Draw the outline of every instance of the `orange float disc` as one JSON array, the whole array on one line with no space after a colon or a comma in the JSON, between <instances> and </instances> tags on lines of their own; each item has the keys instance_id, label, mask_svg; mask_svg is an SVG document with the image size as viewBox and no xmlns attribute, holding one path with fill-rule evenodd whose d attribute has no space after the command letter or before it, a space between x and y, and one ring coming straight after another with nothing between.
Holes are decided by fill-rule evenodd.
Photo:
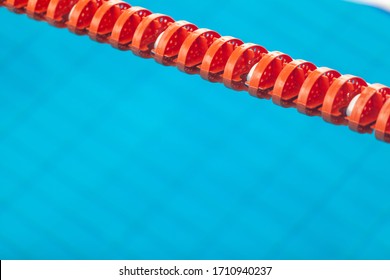
<instances>
[{"instance_id":1,"label":"orange float disc","mask_svg":"<svg viewBox=\"0 0 390 280\"><path fill-rule=\"evenodd\" d=\"M3 3L4 6L6 7L11 11L17 13L22 13L24 12L24 8L27 6L28 2L28 0L5 0Z\"/></svg>"},{"instance_id":2,"label":"orange float disc","mask_svg":"<svg viewBox=\"0 0 390 280\"><path fill-rule=\"evenodd\" d=\"M181 49L179 51L177 59L177 65L178 69L186 73L191 74L199 73L200 70L198 66L201 64L206 53L209 48L215 40L221 37L217 32L207 29L203 29L196 30L189 35L185 40L182 45Z\"/></svg>"},{"instance_id":3,"label":"orange float disc","mask_svg":"<svg viewBox=\"0 0 390 280\"><path fill-rule=\"evenodd\" d=\"M50 0L29 0L27 5L26 8L26 12L28 16L37 20L42 20L43 18L43 14L45 14L47 10Z\"/></svg>"},{"instance_id":4,"label":"orange float disc","mask_svg":"<svg viewBox=\"0 0 390 280\"><path fill-rule=\"evenodd\" d=\"M378 140L381 140L390 143L390 96L388 96L388 97L380 112L376 123L375 130L375 135Z\"/></svg>"},{"instance_id":5,"label":"orange float disc","mask_svg":"<svg viewBox=\"0 0 390 280\"><path fill-rule=\"evenodd\" d=\"M274 87L277 77L285 66L292 61L291 57L283 53L276 51L264 55L258 64L254 66L254 67L248 75L248 92L253 96L261 98L265 97L267 98L268 91Z\"/></svg>"},{"instance_id":6,"label":"orange float disc","mask_svg":"<svg viewBox=\"0 0 390 280\"><path fill-rule=\"evenodd\" d=\"M49 3L46 14L46 20L51 24L57 27L63 27L67 26L65 25L68 16L73 7L77 2L77 0L51 0Z\"/></svg>"},{"instance_id":7,"label":"orange float disc","mask_svg":"<svg viewBox=\"0 0 390 280\"><path fill-rule=\"evenodd\" d=\"M202 78L211 82L217 82L222 80L222 75L225 68L227 62L230 56L236 48L244 43L240 40L230 36L225 36L219 38L213 42L207 51L202 61L200 68L200 74Z\"/></svg>"},{"instance_id":8,"label":"orange float disc","mask_svg":"<svg viewBox=\"0 0 390 280\"><path fill-rule=\"evenodd\" d=\"M275 81L275 85L272 92L272 101L276 104L285 107L290 107L295 105L293 101L296 99L303 84L308 75L317 68L313 63L302 60L293 60L284 67Z\"/></svg>"},{"instance_id":9,"label":"orange float disc","mask_svg":"<svg viewBox=\"0 0 390 280\"><path fill-rule=\"evenodd\" d=\"M321 110L323 119L328 122L335 124L347 124L346 115L346 110L348 106L352 100L356 95L360 94L363 89L368 85L362 78L356 76L350 75L343 75L336 79L329 88L324 99L323 106Z\"/></svg>"},{"instance_id":10,"label":"orange float disc","mask_svg":"<svg viewBox=\"0 0 390 280\"><path fill-rule=\"evenodd\" d=\"M297 107L298 111L304 114L309 115L317 115L321 112L319 110L323 103L326 93L333 82L337 78L341 76L340 72L324 67L322 67L317 69L310 73L300 89L297 100Z\"/></svg>"},{"instance_id":11,"label":"orange float disc","mask_svg":"<svg viewBox=\"0 0 390 280\"><path fill-rule=\"evenodd\" d=\"M87 28L89 27L93 17L99 7L102 5L103 1L101 0L80 0L72 9L69 15L69 20L67 23L69 30L74 33L80 35L87 33Z\"/></svg>"},{"instance_id":12,"label":"orange float disc","mask_svg":"<svg viewBox=\"0 0 390 280\"><path fill-rule=\"evenodd\" d=\"M380 84L374 84L369 86L364 89L351 110L351 114L349 118L349 129L359 132L365 132L368 130L367 128L376 122L383 105L390 94L390 88L387 87Z\"/></svg>"},{"instance_id":13,"label":"orange float disc","mask_svg":"<svg viewBox=\"0 0 390 280\"><path fill-rule=\"evenodd\" d=\"M177 21L169 26L163 33L161 33L155 44L154 55L155 60L159 63L165 65L174 65L175 61L182 45L187 37L194 31L199 28L193 24L186 21Z\"/></svg>"},{"instance_id":14,"label":"orange float disc","mask_svg":"<svg viewBox=\"0 0 390 280\"><path fill-rule=\"evenodd\" d=\"M161 33L165 31L174 21L171 17L161 14L151 14L143 19L136 29L131 46L133 53L137 55L146 58L151 58L151 51L155 42Z\"/></svg>"},{"instance_id":15,"label":"orange float disc","mask_svg":"<svg viewBox=\"0 0 390 280\"><path fill-rule=\"evenodd\" d=\"M124 11L119 17L114 25L109 41L112 46L119 49L124 50L131 49L128 45L132 42L135 31L143 19L151 14L150 10L140 7L132 7Z\"/></svg>"},{"instance_id":16,"label":"orange float disc","mask_svg":"<svg viewBox=\"0 0 390 280\"><path fill-rule=\"evenodd\" d=\"M237 47L230 56L226 64L223 75L223 82L226 87L231 88L237 90L242 90L246 89L245 83L246 81L247 75L253 66L260 61L264 54L269 52L262 46L250 43L246 43Z\"/></svg>"},{"instance_id":17,"label":"orange float disc","mask_svg":"<svg viewBox=\"0 0 390 280\"><path fill-rule=\"evenodd\" d=\"M113 29L114 25L116 21L125 9L126 10L132 7L127 3L122 1L114 0L109 0L111 1L104 2L97 10L95 14L92 19L89 29L89 35L91 39L101 42L106 42L108 37L111 33Z\"/></svg>"}]
</instances>

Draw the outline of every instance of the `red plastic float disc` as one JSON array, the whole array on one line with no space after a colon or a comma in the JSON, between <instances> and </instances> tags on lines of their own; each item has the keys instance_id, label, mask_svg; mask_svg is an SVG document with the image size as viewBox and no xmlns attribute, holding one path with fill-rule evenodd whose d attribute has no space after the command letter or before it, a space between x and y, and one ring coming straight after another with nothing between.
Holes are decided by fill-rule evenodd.
<instances>
[{"instance_id":1,"label":"red plastic float disc","mask_svg":"<svg viewBox=\"0 0 390 280\"><path fill-rule=\"evenodd\" d=\"M375 135L377 139L390 143L390 95L387 99L380 112L375 126Z\"/></svg>"},{"instance_id":2,"label":"red plastic float disc","mask_svg":"<svg viewBox=\"0 0 390 280\"><path fill-rule=\"evenodd\" d=\"M115 0L111 0L103 3L97 10L95 14L92 19L89 29L89 35L91 39L101 42L106 42L108 37L112 31L115 23L123 11L128 9L131 7L128 3L121 1Z\"/></svg>"},{"instance_id":3,"label":"red plastic float disc","mask_svg":"<svg viewBox=\"0 0 390 280\"><path fill-rule=\"evenodd\" d=\"M390 88L380 84L374 84L367 87L363 90L352 111L351 116L347 119L349 119L349 129L359 132L367 132L367 128L371 125L375 123L378 117L384 103L385 103L387 96L390 96Z\"/></svg>"},{"instance_id":4,"label":"red plastic float disc","mask_svg":"<svg viewBox=\"0 0 390 280\"><path fill-rule=\"evenodd\" d=\"M302 86L298 95L297 103L297 107L298 111L304 114L311 115L317 115L320 113L318 110L322 105L327 91L335 79L341 76L339 72L325 67L322 67L317 69L310 73L305 81Z\"/></svg>"},{"instance_id":5,"label":"red plastic float disc","mask_svg":"<svg viewBox=\"0 0 390 280\"><path fill-rule=\"evenodd\" d=\"M134 54L141 57L148 58L152 57L151 51L154 47L153 45L161 33L165 31L174 21L171 17L161 14L151 14L143 19L141 23L138 26L134 34L133 40L131 46L131 48Z\"/></svg>"},{"instance_id":6,"label":"red plastic float disc","mask_svg":"<svg viewBox=\"0 0 390 280\"><path fill-rule=\"evenodd\" d=\"M69 20L67 24L70 31L76 34L82 35L87 33L87 28L89 27L93 17L97 10L102 4L102 0L80 0L72 9L69 15Z\"/></svg>"},{"instance_id":7,"label":"red plastic float disc","mask_svg":"<svg viewBox=\"0 0 390 280\"><path fill-rule=\"evenodd\" d=\"M157 40L155 48L153 51L155 55L154 57L157 62L166 65L173 65L183 43L188 36L192 32L199 28L195 25L186 21L177 21L169 26L160 36Z\"/></svg>"},{"instance_id":8,"label":"red plastic float disc","mask_svg":"<svg viewBox=\"0 0 390 280\"><path fill-rule=\"evenodd\" d=\"M115 23L109 40L110 44L114 47L123 50L131 49L127 45L131 43L136 29L143 19L143 18L148 16L152 13L150 11L144 8L140 7L131 7L123 12L119 17Z\"/></svg>"},{"instance_id":9,"label":"red plastic float disc","mask_svg":"<svg viewBox=\"0 0 390 280\"><path fill-rule=\"evenodd\" d=\"M202 78L211 82L217 82L222 80L222 75L225 68L227 62L230 56L236 48L244 43L240 40L230 36L225 36L221 37L213 42L207 51L204 57L200 66L200 74Z\"/></svg>"},{"instance_id":10,"label":"red plastic float disc","mask_svg":"<svg viewBox=\"0 0 390 280\"><path fill-rule=\"evenodd\" d=\"M352 100L355 96L361 93L362 89L366 87L367 83L361 78L356 76L348 75L342 75L334 81L328 90L324 99L323 106L321 109L323 119L328 122L335 124L347 124L346 115L346 109Z\"/></svg>"},{"instance_id":11,"label":"red plastic float disc","mask_svg":"<svg viewBox=\"0 0 390 280\"><path fill-rule=\"evenodd\" d=\"M51 0L49 3L47 10L46 17L47 21L51 24L57 27L66 27L65 23L69 14L73 7L77 2L77 0Z\"/></svg>"},{"instance_id":12,"label":"red plastic float disc","mask_svg":"<svg viewBox=\"0 0 390 280\"><path fill-rule=\"evenodd\" d=\"M45 13L46 13L50 0L29 0L26 8L26 12L28 16L32 18L37 20L41 20L44 18L41 16Z\"/></svg>"},{"instance_id":13,"label":"red plastic float disc","mask_svg":"<svg viewBox=\"0 0 390 280\"><path fill-rule=\"evenodd\" d=\"M202 28L195 31L189 35L183 43L181 48L178 54L177 61L177 65L178 69L186 73L190 74L194 74L199 72L200 70L198 66L201 64L206 53L209 48L215 40L221 37L217 32L207 29Z\"/></svg>"},{"instance_id":14,"label":"red plastic float disc","mask_svg":"<svg viewBox=\"0 0 390 280\"><path fill-rule=\"evenodd\" d=\"M273 88L275 84L277 78L280 73L285 66L292 61L291 57L283 53L276 51L264 55L260 62L256 65L250 78L248 82L248 92L253 96L261 98L269 98L268 94L269 90Z\"/></svg>"},{"instance_id":15,"label":"red plastic float disc","mask_svg":"<svg viewBox=\"0 0 390 280\"><path fill-rule=\"evenodd\" d=\"M24 9L27 5L28 3L28 0L5 0L5 2L3 2L3 5L9 9L10 11L18 13L22 13L24 12L23 7Z\"/></svg>"},{"instance_id":16,"label":"red plastic float disc","mask_svg":"<svg viewBox=\"0 0 390 280\"><path fill-rule=\"evenodd\" d=\"M223 75L223 81L225 86L237 90L242 90L246 89L245 83L247 75L253 66L260 61L264 54L269 52L262 46L250 43L246 43L237 47L230 56L226 64Z\"/></svg>"},{"instance_id":17,"label":"red plastic float disc","mask_svg":"<svg viewBox=\"0 0 390 280\"><path fill-rule=\"evenodd\" d=\"M308 75L317 68L313 63L302 60L293 60L284 67L278 76L275 82L275 85L272 92L272 101L276 104L285 107L290 107L295 105L294 100L296 99L303 84Z\"/></svg>"}]
</instances>

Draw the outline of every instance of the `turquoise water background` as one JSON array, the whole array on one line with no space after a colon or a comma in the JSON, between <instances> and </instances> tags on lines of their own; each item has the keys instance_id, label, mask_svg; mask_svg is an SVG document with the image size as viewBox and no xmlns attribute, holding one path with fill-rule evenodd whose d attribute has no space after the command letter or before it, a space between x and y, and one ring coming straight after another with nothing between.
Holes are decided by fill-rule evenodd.
<instances>
[{"instance_id":1,"label":"turquoise water background","mask_svg":"<svg viewBox=\"0 0 390 280\"><path fill-rule=\"evenodd\" d=\"M292 109L283 109L268 101L256 99L243 92L234 92L219 84L211 84L196 76L188 76L176 70L90 40L10 12L2 7L0 11L0 243L0 259L390 259L390 192L389 173L390 145L376 141L372 135L362 135L300 114ZM339 1L228 1L134 1L131 5L138 5L215 30L224 35L233 35L247 42L259 43L270 50L278 50L340 71L361 76L368 81L390 85L389 14L376 9Z\"/></svg>"}]
</instances>

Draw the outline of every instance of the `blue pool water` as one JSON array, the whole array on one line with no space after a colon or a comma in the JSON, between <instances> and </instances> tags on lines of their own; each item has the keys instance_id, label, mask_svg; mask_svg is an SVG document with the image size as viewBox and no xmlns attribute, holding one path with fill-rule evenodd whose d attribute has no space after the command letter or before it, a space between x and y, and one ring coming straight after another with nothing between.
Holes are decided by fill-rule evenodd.
<instances>
[{"instance_id":1,"label":"blue pool water","mask_svg":"<svg viewBox=\"0 0 390 280\"><path fill-rule=\"evenodd\" d=\"M372 135L360 135L350 131L275 105L203 80L134 56L129 52L120 52L110 47L10 12L2 7L0 11L0 203L0 259L390 259L390 194L389 171L390 145L376 141ZM364 77L368 81L390 85L389 27L390 16L376 9L335 0L257 1L202 0L194 2L133 0L138 5L216 30L221 33L264 45L268 50L280 50L295 57Z\"/></svg>"}]
</instances>

